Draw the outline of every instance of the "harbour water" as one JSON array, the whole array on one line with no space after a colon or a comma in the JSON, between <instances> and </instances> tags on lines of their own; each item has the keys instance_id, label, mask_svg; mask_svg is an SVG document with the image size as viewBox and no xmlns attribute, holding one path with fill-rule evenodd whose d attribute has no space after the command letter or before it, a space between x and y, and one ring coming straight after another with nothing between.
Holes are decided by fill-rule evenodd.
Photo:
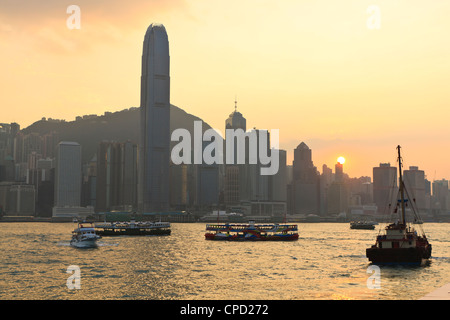
<instances>
[{"instance_id":1,"label":"harbour water","mask_svg":"<svg viewBox=\"0 0 450 320\"><path fill-rule=\"evenodd\" d=\"M71 247L69 243L74 224L70 223L0 223L0 299L24 300L121 299L145 300L325 300L357 299L370 300L411 300L418 299L449 282L450 276L450 223L427 223L422 226L433 246L432 261L424 267L380 267L381 289L369 288L366 282L373 273L367 269L370 265L365 255L365 249L374 243L380 227L373 230L354 230L346 223L299 223L299 240L291 242L226 242L204 240L205 223L172 223L172 234L168 236L134 236L102 237L95 249L79 249ZM80 273L80 289L68 289L67 279L72 275L66 272L69 266L78 266Z\"/></svg>"}]
</instances>

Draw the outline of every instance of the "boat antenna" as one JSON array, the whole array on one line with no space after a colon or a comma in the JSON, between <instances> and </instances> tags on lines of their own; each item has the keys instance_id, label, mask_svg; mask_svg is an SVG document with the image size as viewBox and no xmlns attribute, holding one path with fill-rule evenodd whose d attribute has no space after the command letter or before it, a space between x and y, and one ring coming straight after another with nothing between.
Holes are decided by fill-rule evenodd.
<instances>
[{"instance_id":1,"label":"boat antenna","mask_svg":"<svg viewBox=\"0 0 450 320\"><path fill-rule=\"evenodd\" d=\"M404 186L402 174L402 164L401 151L401 146L399 145L397 146L398 152L399 172L399 178L401 201L401 207L402 213L401 211L402 224L405 225L406 225L405 214L405 205L404 190Z\"/></svg>"}]
</instances>

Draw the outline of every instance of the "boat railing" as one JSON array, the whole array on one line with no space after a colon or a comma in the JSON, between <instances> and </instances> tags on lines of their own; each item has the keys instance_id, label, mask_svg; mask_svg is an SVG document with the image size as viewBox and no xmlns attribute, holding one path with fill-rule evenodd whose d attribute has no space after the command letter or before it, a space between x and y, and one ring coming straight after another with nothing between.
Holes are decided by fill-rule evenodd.
<instances>
[{"instance_id":1,"label":"boat railing","mask_svg":"<svg viewBox=\"0 0 450 320\"><path fill-rule=\"evenodd\" d=\"M95 228L100 229L112 229L116 230L121 229L159 229L170 228L170 223L166 222L160 222L152 223L154 222L142 223L130 223L124 222L126 223L107 223L97 224L96 223Z\"/></svg>"},{"instance_id":2,"label":"boat railing","mask_svg":"<svg viewBox=\"0 0 450 320\"><path fill-rule=\"evenodd\" d=\"M244 224L245 225L239 224L226 224L222 225L212 224L206 224L206 230L211 231L222 231L237 232L249 230L254 230L264 232L274 232L293 231L298 231L298 226L294 224L289 224L285 225L285 224L258 225Z\"/></svg>"}]
</instances>

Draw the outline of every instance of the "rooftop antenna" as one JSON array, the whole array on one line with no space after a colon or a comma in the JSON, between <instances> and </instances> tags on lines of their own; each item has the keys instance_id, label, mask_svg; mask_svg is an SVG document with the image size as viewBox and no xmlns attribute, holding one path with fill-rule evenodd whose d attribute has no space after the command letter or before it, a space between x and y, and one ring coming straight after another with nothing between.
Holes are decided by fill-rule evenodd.
<instances>
[{"instance_id":1,"label":"rooftop antenna","mask_svg":"<svg viewBox=\"0 0 450 320\"><path fill-rule=\"evenodd\" d=\"M235 112L237 112L237 98L235 94Z\"/></svg>"}]
</instances>

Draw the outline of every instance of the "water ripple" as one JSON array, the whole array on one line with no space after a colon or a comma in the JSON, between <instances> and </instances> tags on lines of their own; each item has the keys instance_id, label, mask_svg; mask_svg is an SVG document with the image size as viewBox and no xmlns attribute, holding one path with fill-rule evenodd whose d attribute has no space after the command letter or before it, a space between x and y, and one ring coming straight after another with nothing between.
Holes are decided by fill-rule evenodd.
<instances>
[{"instance_id":1,"label":"water ripple","mask_svg":"<svg viewBox=\"0 0 450 320\"><path fill-rule=\"evenodd\" d=\"M163 237L127 237L101 238L97 249L81 250L71 247L69 242L73 225L52 223L0 223L0 251L2 255L0 263L0 299L241 299L416 299L445 284L450 278L450 224L426 224L423 228L433 236L433 251L436 255L428 266L419 268L381 267L382 290L370 290L367 286L369 264L364 249L374 243L376 232L349 229L348 224L299 224L300 238L297 242L239 243L204 241L204 224L172 224L172 235ZM66 269L73 265L80 267L81 290L69 290L65 284L70 275Z\"/></svg>"}]
</instances>

